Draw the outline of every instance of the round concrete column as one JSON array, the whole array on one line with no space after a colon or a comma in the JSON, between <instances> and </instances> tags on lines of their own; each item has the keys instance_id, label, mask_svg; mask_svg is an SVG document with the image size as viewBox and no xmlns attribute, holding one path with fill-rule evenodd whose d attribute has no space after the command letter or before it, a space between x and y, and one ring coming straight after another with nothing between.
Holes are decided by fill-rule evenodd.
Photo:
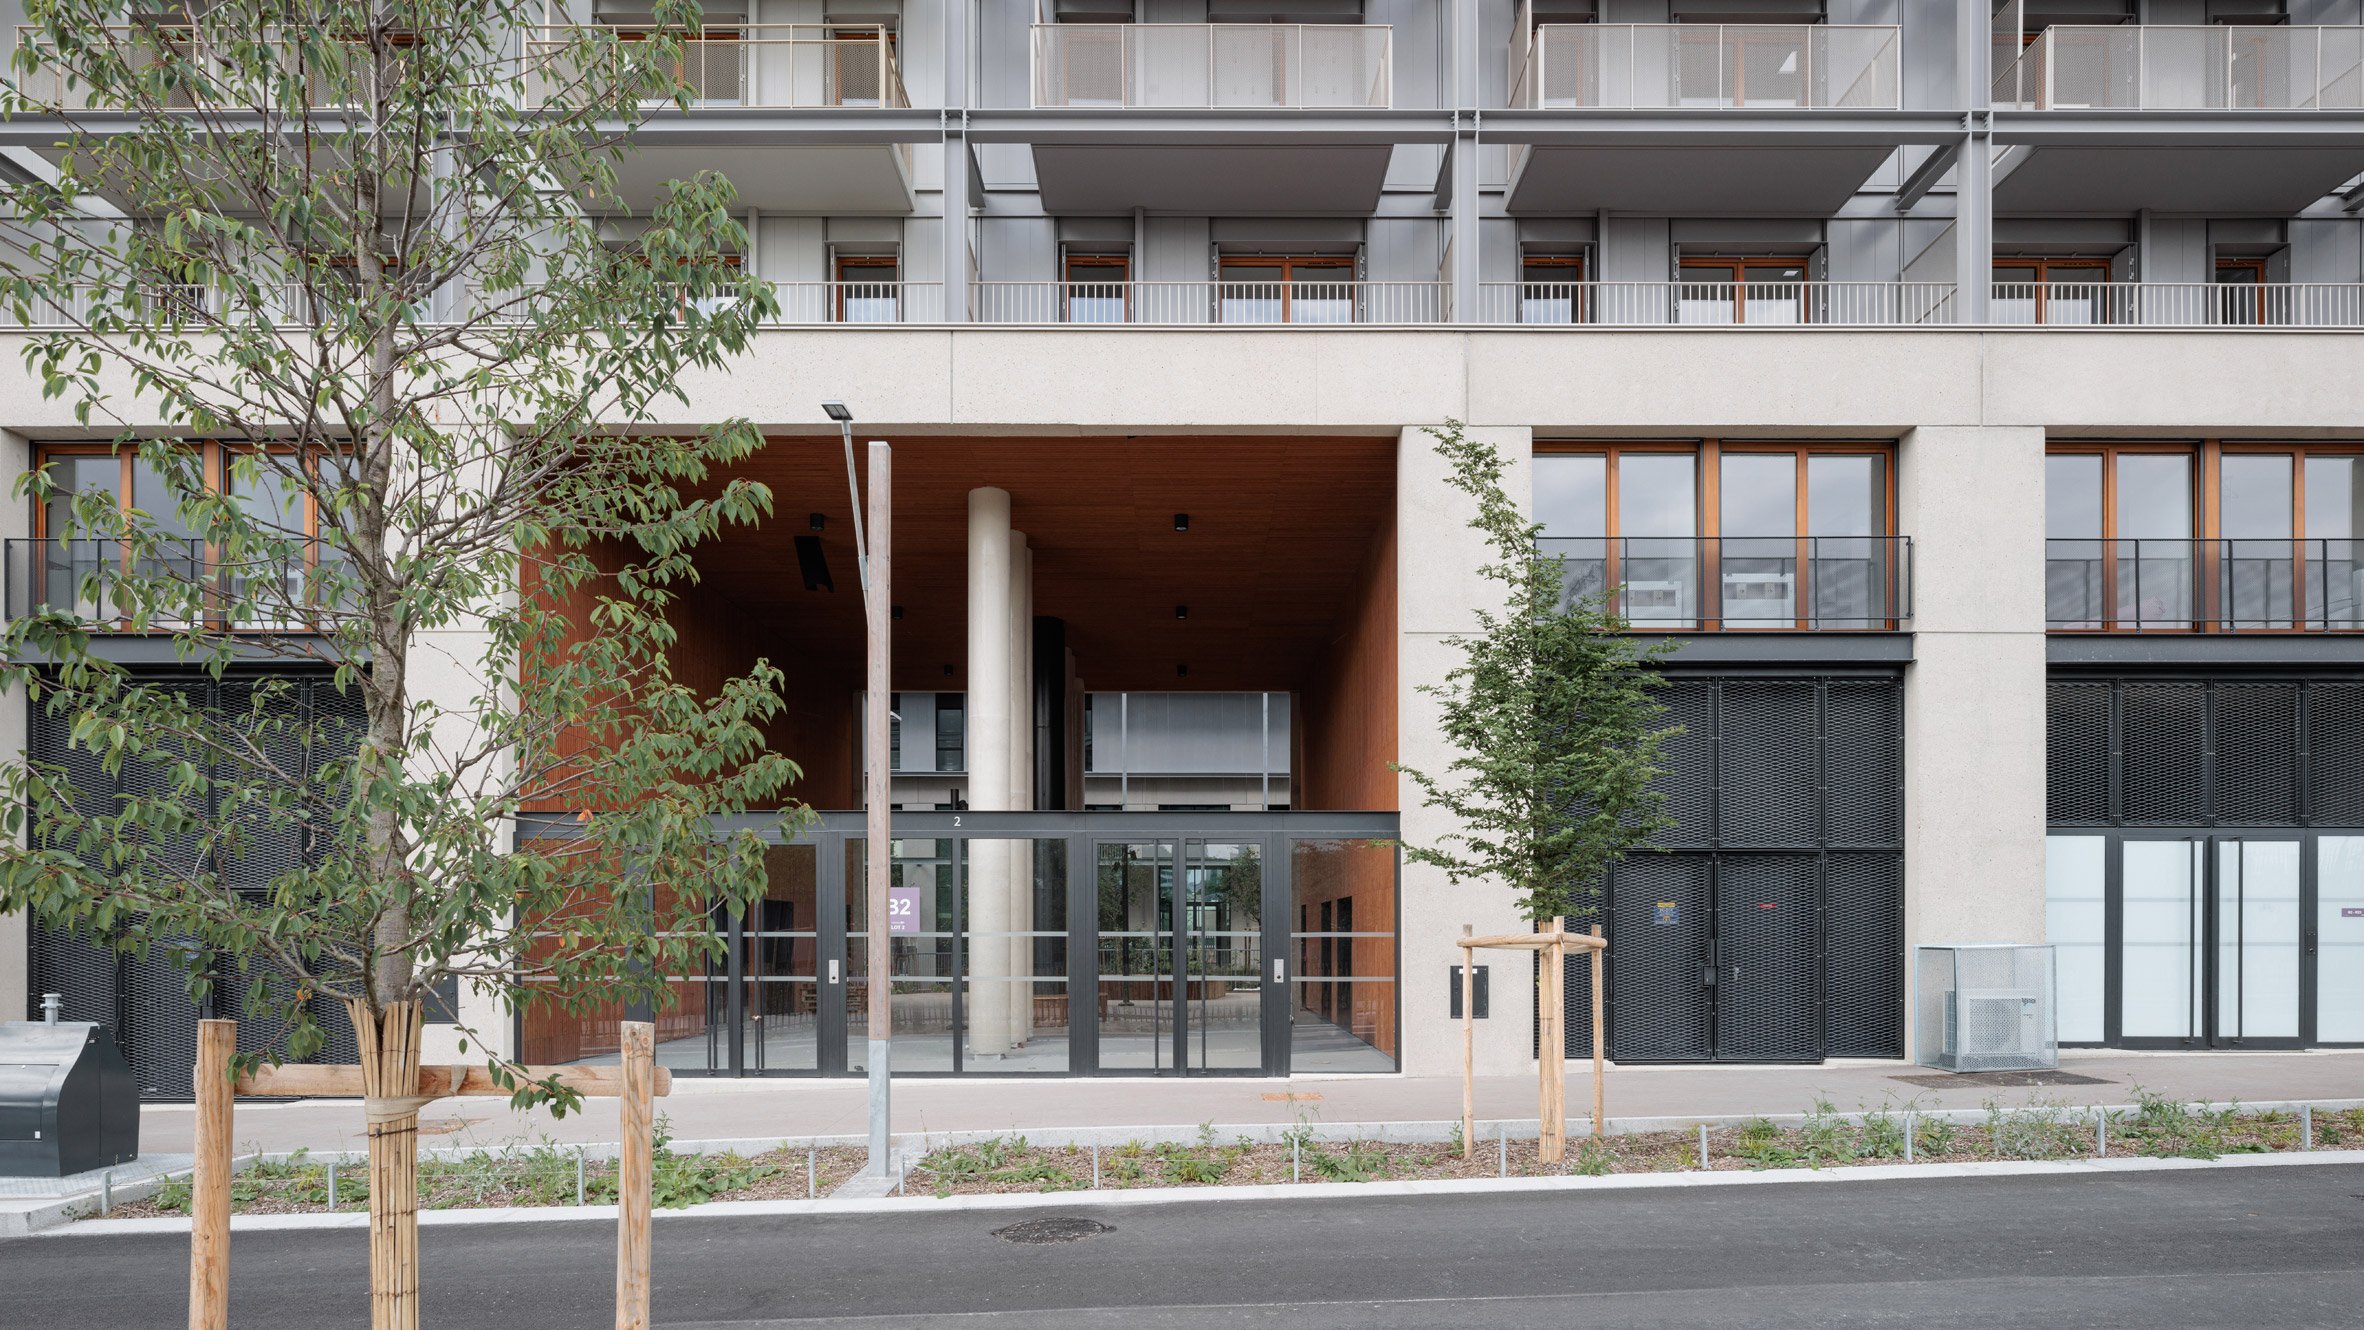
<instances>
[{"instance_id":1,"label":"round concrete column","mask_svg":"<svg viewBox=\"0 0 2364 1330\"><path fill-rule=\"evenodd\" d=\"M966 756L969 807L979 811L1011 808L1011 677L1014 658L1009 639L1012 589L1010 499L1005 490L987 487L969 492L968 563L968 678ZM967 1007L968 1053L979 1058L996 1059L1010 1050L1010 948L990 941L966 948L972 980ZM1011 858L1004 843L983 841L967 857L968 930L973 937L998 937L1011 931Z\"/></svg>"}]
</instances>

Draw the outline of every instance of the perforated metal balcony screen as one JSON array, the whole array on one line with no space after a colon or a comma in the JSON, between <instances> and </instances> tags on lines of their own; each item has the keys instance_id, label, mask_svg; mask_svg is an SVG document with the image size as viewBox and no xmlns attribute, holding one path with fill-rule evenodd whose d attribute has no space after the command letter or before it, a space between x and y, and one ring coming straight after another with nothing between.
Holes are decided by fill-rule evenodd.
<instances>
[{"instance_id":1,"label":"perforated metal balcony screen","mask_svg":"<svg viewBox=\"0 0 2364 1330\"><path fill-rule=\"evenodd\" d=\"M2364 684L2325 680L2055 679L2048 688L2048 780L2049 820L2056 825L2203 826L2356 826L2364 819Z\"/></svg>"},{"instance_id":2,"label":"perforated metal balcony screen","mask_svg":"<svg viewBox=\"0 0 2364 1330\"><path fill-rule=\"evenodd\" d=\"M249 979L219 974L208 1004L202 1008L188 996L186 974L164 947L121 953L87 936L35 926L31 950L31 993L62 993L65 1019L98 1021L111 1025L148 1098L189 1097L199 1018L237 1014ZM88 752L67 745L73 717L31 708L28 751L34 760L61 764L92 809L111 807L118 794L158 792L165 772L153 764L128 762L111 778ZM262 826L259 818L240 855L218 865L226 885L241 891L262 891L276 875L299 864L306 851L295 832ZM339 694L327 681L306 679L293 690L270 699L274 707L299 707L322 719L359 726L363 718L358 694ZM244 714L255 703L255 684L234 680L183 684L194 703L226 716ZM324 999L315 999L314 1014L329 1036L318 1060L349 1063L359 1056L343 1010ZM281 737L274 760L309 769L311 760L296 743ZM242 1029L242 1049L257 1050L271 1030L258 1022ZM219 808L194 810L208 818L220 815ZM184 852L192 858L198 851L193 843Z\"/></svg>"},{"instance_id":3,"label":"perforated metal balcony screen","mask_svg":"<svg viewBox=\"0 0 2364 1330\"><path fill-rule=\"evenodd\" d=\"M1901 1056L1903 1038L1903 694L1896 677L1690 677L1671 678L1666 688L1667 722L1684 730L1664 743L1666 812L1677 824L1614 869L1607 893L1609 1037L1612 1055L1622 1061L1809 1061L1828 1056ZM1565 1015L1570 1055L1590 1053L1590 958L1570 958Z\"/></svg>"}]
</instances>

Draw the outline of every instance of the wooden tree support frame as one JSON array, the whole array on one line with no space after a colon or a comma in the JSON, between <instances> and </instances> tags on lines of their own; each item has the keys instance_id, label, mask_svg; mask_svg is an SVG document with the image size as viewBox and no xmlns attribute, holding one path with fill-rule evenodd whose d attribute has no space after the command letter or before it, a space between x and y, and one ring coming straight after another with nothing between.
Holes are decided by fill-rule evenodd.
<instances>
[{"instance_id":1,"label":"wooden tree support frame","mask_svg":"<svg viewBox=\"0 0 2364 1330\"><path fill-rule=\"evenodd\" d=\"M279 1097L366 1097L371 1076L361 1064L266 1065L232 1081L229 1071L237 1042L236 1020L201 1020L194 1080L196 1099L195 1166L192 1177L189 1330L228 1330L228 1286L234 1098L238 1094ZM621 1099L616 1330L647 1330L650 1324L654 1127L653 1099L670 1094L672 1073L654 1063L654 1025L628 1021L621 1026L621 1066L522 1067L515 1071L519 1083L552 1079L583 1097ZM408 1075L416 1087L408 1117L370 1124L374 1148L382 1134L408 1136L406 1155L373 1148L372 1320L376 1330L405 1330L417 1324L419 1277L415 1231L416 1106L430 1100L458 1096L509 1096L484 1066L419 1066L413 1014L403 1014L387 1024L415 1032L397 1049L375 1049L378 1040L364 1036L363 1054ZM404 1214L410 1218L380 1242L379 1214ZM408 1176L379 1177L381 1160L408 1159ZM393 1269L380 1269L380 1259L392 1259ZM398 1204L390 1209L382 1203L391 1194Z\"/></svg>"},{"instance_id":2,"label":"wooden tree support frame","mask_svg":"<svg viewBox=\"0 0 2364 1330\"><path fill-rule=\"evenodd\" d=\"M1569 948L1595 953L1591 973L1592 1001L1592 1134L1599 1137L1605 1129L1604 959L1607 944L1597 923L1586 933L1567 932L1562 920L1553 920L1550 928L1533 933L1475 937L1467 924L1457 942L1464 952L1461 979L1464 1074L1462 1137L1465 1159L1474 1152L1474 955L1480 949L1535 951L1540 961L1538 985L1539 1160L1546 1163L1559 1163L1565 1155L1565 1058L1562 1028L1565 963Z\"/></svg>"}]
</instances>

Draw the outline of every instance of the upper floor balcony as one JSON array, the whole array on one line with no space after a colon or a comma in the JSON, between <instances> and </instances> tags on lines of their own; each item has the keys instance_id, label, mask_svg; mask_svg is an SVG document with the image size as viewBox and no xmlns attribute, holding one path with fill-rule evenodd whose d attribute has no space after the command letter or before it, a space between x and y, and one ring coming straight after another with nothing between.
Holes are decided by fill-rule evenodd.
<instances>
[{"instance_id":1,"label":"upper floor balcony","mask_svg":"<svg viewBox=\"0 0 2364 1330\"><path fill-rule=\"evenodd\" d=\"M1998 57L1991 100L1996 109L2047 110L2107 110L2352 111L2364 109L2364 26L2128 25L2107 26L2055 25L2041 30L2012 59Z\"/></svg>"},{"instance_id":2,"label":"upper floor balcony","mask_svg":"<svg viewBox=\"0 0 2364 1330\"><path fill-rule=\"evenodd\" d=\"M1894 112L1901 107L1899 27L1766 22L1762 24L1543 24L1514 55L1509 106L1524 111L1703 113L1672 136L1661 134L1624 142L1594 134L1513 145L1508 209L1519 214L1586 213L1603 210L1679 215L1727 213L1738 196L1773 214L1829 215L1844 205L1905 140L1839 112ZM1783 113L1824 118L1793 133L1765 132L1769 117Z\"/></svg>"},{"instance_id":3,"label":"upper floor balcony","mask_svg":"<svg viewBox=\"0 0 2364 1330\"><path fill-rule=\"evenodd\" d=\"M1546 24L1536 28L1508 97L1511 107L1542 109L1897 109L1900 105L1900 27L1815 24Z\"/></svg>"},{"instance_id":4,"label":"upper floor balcony","mask_svg":"<svg viewBox=\"0 0 2364 1330\"><path fill-rule=\"evenodd\" d=\"M1537 544L1542 557L1560 559L1565 596L1600 600L1638 631L1685 633L1739 631L1898 631L1908 626L1911 616L1911 540L1903 536L1772 536L1760 537L1542 537Z\"/></svg>"},{"instance_id":5,"label":"upper floor balcony","mask_svg":"<svg viewBox=\"0 0 2364 1330\"><path fill-rule=\"evenodd\" d=\"M2364 541L2341 539L2053 539L2046 541L2046 591L2048 628L2068 632L2351 632L2364 630Z\"/></svg>"},{"instance_id":6,"label":"upper floor balcony","mask_svg":"<svg viewBox=\"0 0 2364 1330\"><path fill-rule=\"evenodd\" d=\"M1033 30L1033 105L1038 108L1209 109L1384 109L1391 106L1392 27L1354 24L1091 24L1037 24Z\"/></svg>"},{"instance_id":7,"label":"upper floor balcony","mask_svg":"<svg viewBox=\"0 0 2364 1330\"><path fill-rule=\"evenodd\" d=\"M677 74L693 108L902 108L910 105L899 67L892 30L879 25L754 23L709 26L682 40ZM551 25L528 37L524 46L528 105L547 105L598 79L600 61L615 59L618 48L643 39L641 33L618 25Z\"/></svg>"}]
</instances>

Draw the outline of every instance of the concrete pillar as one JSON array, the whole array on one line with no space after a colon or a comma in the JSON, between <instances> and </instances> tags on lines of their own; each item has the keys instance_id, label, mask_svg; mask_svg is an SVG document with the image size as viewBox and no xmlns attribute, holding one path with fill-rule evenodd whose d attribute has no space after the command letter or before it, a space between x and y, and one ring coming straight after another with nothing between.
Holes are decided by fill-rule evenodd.
<instances>
[{"instance_id":1,"label":"concrete pillar","mask_svg":"<svg viewBox=\"0 0 2364 1330\"><path fill-rule=\"evenodd\" d=\"M1010 534L1009 651L1009 760L1011 809L1032 808L1032 622L1031 555L1025 534L1014 531ZM1023 935L1033 931L1034 848L1029 840L1009 841L1011 931L1009 973L1020 980L1033 973L1032 939ZM1010 984L1010 1039L1013 1046L1022 1046L1031 1035L1031 985L1024 983Z\"/></svg>"},{"instance_id":2,"label":"concrete pillar","mask_svg":"<svg viewBox=\"0 0 2364 1330\"><path fill-rule=\"evenodd\" d=\"M1476 630L1475 607L1501 603L1498 586L1478 572L1492 558L1481 536L1469 526L1476 503L1446 483L1449 468L1423 430L1409 427L1400 434L1398 460L1398 761L1441 776L1454 756L1439 732L1436 703L1421 687L1441 684L1461 656L1445 639ZM1461 962L1455 940L1467 923L1479 934L1514 932L1525 928L1509 888L1492 884L1449 885L1437 869L1406 862L1402 869L1400 983L1402 1067L1415 1076L1459 1073L1461 1026L1449 1018L1449 968ZM1477 962L1490 967L1490 1017L1476 1026L1476 1069L1480 1075L1522 1074L1533 1070L1534 1009L1531 962L1522 954L1489 952ZM1493 442L1506 461L1505 488L1522 507L1530 506L1532 432L1525 428L1469 428L1466 434ZM1407 777L1398 777L1402 835L1407 844L1434 845L1455 827L1446 815L1423 804L1419 788Z\"/></svg>"},{"instance_id":3,"label":"concrete pillar","mask_svg":"<svg viewBox=\"0 0 2364 1330\"><path fill-rule=\"evenodd\" d=\"M2046 795L2044 564L2044 431L2039 428L1921 428L1908 432L1900 447L1899 531L1913 540L1914 661L1908 668L1906 694L1906 936L1909 944L1951 942L2034 942L2043 940Z\"/></svg>"},{"instance_id":4,"label":"concrete pillar","mask_svg":"<svg viewBox=\"0 0 2364 1330\"><path fill-rule=\"evenodd\" d=\"M1010 809L1011 655L1009 644L1012 539L1009 494L994 487L969 492L967 761L970 807L981 811ZM1010 1046L1009 953L1006 947L987 945L968 949L973 984L968 1005L968 1052L980 1058L997 1058ZM968 930L974 935L1006 935L1011 929L1010 858L999 842L971 842L975 852L968 855Z\"/></svg>"}]
</instances>

